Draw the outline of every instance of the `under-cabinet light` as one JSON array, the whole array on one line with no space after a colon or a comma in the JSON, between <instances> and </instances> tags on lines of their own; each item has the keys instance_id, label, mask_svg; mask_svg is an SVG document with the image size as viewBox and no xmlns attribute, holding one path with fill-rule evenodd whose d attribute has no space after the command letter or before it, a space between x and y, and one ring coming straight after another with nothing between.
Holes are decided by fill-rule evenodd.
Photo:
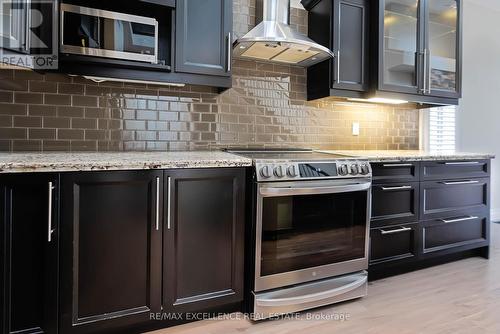
<instances>
[{"instance_id":1,"label":"under-cabinet light","mask_svg":"<svg viewBox=\"0 0 500 334\"><path fill-rule=\"evenodd\" d=\"M349 98L348 101L363 102L377 103L390 104L404 104L409 102L405 100L394 99L377 97L372 97L374 98L361 99L363 98Z\"/></svg>"}]
</instances>

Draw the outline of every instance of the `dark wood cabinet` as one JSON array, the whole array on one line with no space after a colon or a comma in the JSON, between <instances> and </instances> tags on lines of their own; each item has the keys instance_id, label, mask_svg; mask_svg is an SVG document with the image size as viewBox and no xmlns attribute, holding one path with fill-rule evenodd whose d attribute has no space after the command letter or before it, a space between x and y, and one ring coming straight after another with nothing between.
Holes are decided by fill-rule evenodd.
<instances>
[{"instance_id":1,"label":"dark wood cabinet","mask_svg":"<svg viewBox=\"0 0 500 334\"><path fill-rule=\"evenodd\" d=\"M166 171L164 178L165 201L163 265L163 307L166 312L197 312L227 305L241 303L243 299L244 203L244 169L218 168L219 169L181 170Z\"/></svg>"},{"instance_id":2,"label":"dark wood cabinet","mask_svg":"<svg viewBox=\"0 0 500 334\"><path fill-rule=\"evenodd\" d=\"M309 37L332 50L335 54L335 58L308 68L307 82L308 86L308 99L314 99L331 96L360 97L362 92L366 91L368 87L369 65L368 61L369 37L369 0L323 0L311 1L307 0L301 2L309 12Z\"/></svg>"},{"instance_id":3,"label":"dark wood cabinet","mask_svg":"<svg viewBox=\"0 0 500 334\"><path fill-rule=\"evenodd\" d=\"M481 212L477 213L473 212L469 214L450 217L428 221L422 223L423 235L422 251L424 255L427 254L441 253L479 247L488 245L489 233L488 229L490 224L488 216Z\"/></svg>"},{"instance_id":4,"label":"dark wood cabinet","mask_svg":"<svg viewBox=\"0 0 500 334\"><path fill-rule=\"evenodd\" d=\"M465 160L463 161L452 161L430 162L423 162L421 170L421 179L423 180L456 179L490 177L490 160Z\"/></svg>"},{"instance_id":5,"label":"dark wood cabinet","mask_svg":"<svg viewBox=\"0 0 500 334\"><path fill-rule=\"evenodd\" d=\"M151 312L161 312L161 281L162 231L163 171L115 171L111 172L86 172L61 174L61 250L61 333L90 333L108 331L124 331L149 321Z\"/></svg>"},{"instance_id":6,"label":"dark wood cabinet","mask_svg":"<svg viewBox=\"0 0 500 334\"><path fill-rule=\"evenodd\" d=\"M414 259L418 256L418 250L419 228L418 223L411 223L409 224L403 224L395 226L376 228L372 228L370 232L370 266L385 263L401 262L401 260L406 260L406 261Z\"/></svg>"},{"instance_id":7,"label":"dark wood cabinet","mask_svg":"<svg viewBox=\"0 0 500 334\"><path fill-rule=\"evenodd\" d=\"M210 0L206 1L186 0L177 0L176 5L176 25L175 70L180 72L220 76L230 76L232 44L231 36L232 28L232 0Z\"/></svg>"},{"instance_id":8,"label":"dark wood cabinet","mask_svg":"<svg viewBox=\"0 0 500 334\"><path fill-rule=\"evenodd\" d=\"M482 178L478 179L454 180L429 181L423 182L421 184L420 199L421 203L420 214L420 219L424 220L444 217L456 215L465 214L472 210L477 211L484 211L489 210L489 179Z\"/></svg>"},{"instance_id":9,"label":"dark wood cabinet","mask_svg":"<svg viewBox=\"0 0 500 334\"><path fill-rule=\"evenodd\" d=\"M400 98L416 102L443 104L457 104L460 94L461 82L461 14L462 0L379 0L378 17L376 49L377 61L373 67L378 78L375 90L377 96L398 97L392 93L401 93Z\"/></svg>"},{"instance_id":10,"label":"dark wood cabinet","mask_svg":"<svg viewBox=\"0 0 500 334\"><path fill-rule=\"evenodd\" d=\"M419 172L419 162L383 162L379 163L372 163L371 165L372 169L373 181L374 184L394 182L409 182L418 181L420 177Z\"/></svg>"},{"instance_id":11,"label":"dark wood cabinet","mask_svg":"<svg viewBox=\"0 0 500 334\"><path fill-rule=\"evenodd\" d=\"M0 236L1 240L0 257L0 327L2 333L57 333L58 319L58 250L59 234L57 202L59 189L58 176L51 174L25 174L21 175L0 175Z\"/></svg>"},{"instance_id":12,"label":"dark wood cabinet","mask_svg":"<svg viewBox=\"0 0 500 334\"><path fill-rule=\"evenodd\" d=\"M372 217L371 226L375 227L404 222L418 221L419 207L419 182L408 182L406 183L400 183L378 184L372 186Z\"/></svg>"}]
</instances>

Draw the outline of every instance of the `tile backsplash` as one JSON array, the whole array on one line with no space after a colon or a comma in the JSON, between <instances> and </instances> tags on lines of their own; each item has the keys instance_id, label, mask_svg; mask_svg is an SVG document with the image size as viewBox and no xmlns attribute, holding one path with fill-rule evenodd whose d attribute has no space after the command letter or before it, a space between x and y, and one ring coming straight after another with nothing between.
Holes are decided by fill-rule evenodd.
<instances>
[{"instance_id":1,"label":"tile backsplash","mask_svg":"<svg viewBox=\"0 0 500 334\"><path fill-rule=\"evenodd\" d=\"M96 83L81 78L58 74L42 74L21 70L0 70L0 151L57 151L182 150L212 149L233 146L260 146L303 147L341 149L418 149L418 111L408 106L386 106L329 100L306 102L306 70L300 67L236 60L233 66L233 88L219 94L212 87L188 86L182 88L110 82ZM236 36L241 36L256 23L255 0L235 0L234 5L234 27ZM303 32L307 30L306 11L292 8L291 21L295 28ZM360 136L352 136L351 131L352 122L360 122Z\"/></svg>"}]
</instances>

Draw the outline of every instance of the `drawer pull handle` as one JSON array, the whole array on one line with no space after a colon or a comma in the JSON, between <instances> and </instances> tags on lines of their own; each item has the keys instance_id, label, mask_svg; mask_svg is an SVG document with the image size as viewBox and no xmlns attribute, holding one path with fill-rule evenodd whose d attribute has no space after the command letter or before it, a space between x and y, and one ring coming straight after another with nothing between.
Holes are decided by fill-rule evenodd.
<instances>
[{"instance_id":1,"label":"drawer pull handle","mask_svg":"<svg viewBox=\"0 0 500 334\"><path fill-rule=\"evenodd\" d=\"M156 200L155 217L156 231L160 230L159 229L160 209L160 178L158 177L156 177Z\"/></svg>"},{"instance_id":2,"label":"drawer pull handle","mask_svg":"<svg viewBox=\"0 0 500 334\"><path fill-rule=\"evenodd\" d=\"M480 217L476 216L467 216L469 217L465 217L453 219L440 219L441 222L446 223L452 223L465 221L478 219Z\"/></svg>"},{"instance_id":3,"label":"drawer pull handle","mask_svg":"<svg viewBox=\"0 0 500 334\"><path fill-rule=\"evenodd\" d=\"M411 167L414 165L410 163L403 163L401 164L383 164L383 167Z\"/></svg>"},{"instance_id":4,"label":"drawer pull handle","mask_svg":"<svg viewBox=\"0 0 500 334\"><path fill-rule=\"evenodd\" d=\"M464 166L469 165L476 165L480 163L477 161L469 161L467 162L444 162L445 165L453 165L457 166L464 165Z\"/></svg>"},{"instance_id":5,"label":"drawer pull handle","mask_svg":"<svg viewBox=\"0 0 500 334\"><path fill-rule=\"evenodd\" d=\"M382 190L385 191L397 190L412 189L412 186L406 185L405 186L401 186L387 187L381 187Z\"/></svg>"},{"instance_id":6,"label":"drawer pull handle","mask_svg":"<svg viewBox=\"0 0 500 334\"><path fill-rule=\"evenodd\" d=\"M49 243L52 242L52 235L55 231L56 230L52 228L52 217L53 211L52 213L53 207L52 209L53 203L53 190L56 188L53 186L53 182L48 182L48 231L47 240Z\"/></svg>"},{"instance_id":7,"label":"drawer pull handle","mask_svg":"<svg viewBox=\"0 0 500 334\"><path fill-rule=\"evenodd\" d=\"M466 181L449 181L439 182L445 185L453 185L470 184L476 184L480 182L476 180L468 180Z\"/></svg>"},{"instance_id":8,"label":"drawer pull handle","mask_svg":"<svg viewBox=\"0 0 500 334\"><path fill-rule=\"evenodd\" d=\"M167 229L170 230L171 228L171 178L170 175L167 179L167 192L168 196L167 205Z\"/></svg>"},{"instance_id":9,"label":"drawer pull handle","mask_svg":"<svg viewBox=\"0 0 500 334\"><path fill-rule=\"evenodd\" d=\"M399 233L404 232L406 232L412 230L412 228L406 227L401 227L401 228L394 230L387 230L379 229L382 235L391 234Z\"/></svg>"}]
</instances>

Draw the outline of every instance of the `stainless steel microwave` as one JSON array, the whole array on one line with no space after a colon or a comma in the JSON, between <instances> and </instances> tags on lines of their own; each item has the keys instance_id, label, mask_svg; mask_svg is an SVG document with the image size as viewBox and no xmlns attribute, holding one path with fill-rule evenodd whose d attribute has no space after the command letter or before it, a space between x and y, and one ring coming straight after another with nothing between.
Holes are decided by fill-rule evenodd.
<instances>
[{"instance_id":1,"label":"stainless steel microwave","mask_svg":"<svg viewBox=\"0 0 500 334\"><path fill-rule=\"evenodd\" d=\"M153 18L73 5L62 3L60 14L60 52L65 53L119 59L131 60L156 64L158 60L158 21Z\"/></svg>"}]
</instances>

